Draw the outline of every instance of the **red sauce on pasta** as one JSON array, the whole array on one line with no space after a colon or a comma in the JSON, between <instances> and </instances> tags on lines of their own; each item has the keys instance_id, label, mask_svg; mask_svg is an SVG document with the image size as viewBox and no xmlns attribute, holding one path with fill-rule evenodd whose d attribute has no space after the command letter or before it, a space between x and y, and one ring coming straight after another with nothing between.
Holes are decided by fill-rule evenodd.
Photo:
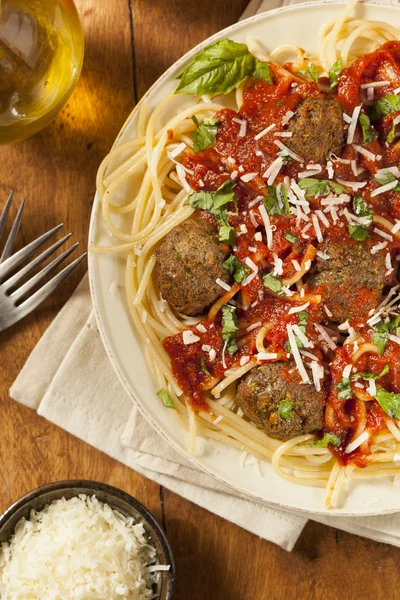
<instances>
[{"instance_id":1,"label":"red sauce on pasta","mask_svg":"<svg viewBox=\"0 0 400 600\"><path fill-rule=\"evenodd\" d=\"M316 259L321 243L338 242L344 246L354 244L344 207L352 214L351 202L334 204L331 210L324 194L306 196L310 213L300 218L293 200L290 214L268 215L274 241L269 244L265 220L259 208L272 187L298 182L312 166L288 156L269 187L265 173L277 159L277 153L285 149L290 118L305 99L333 96L341 106L349 128L354 110L361 105L367 115L378 100L400 92L400 42L389 42L373 53L360 58L340 74L337 88L325 94L315 82L296 83L290 78L275 77L272 85L264 81L257 82L244 92L244 101L239 112L226 108L214 115L219 124L215 145L196 154L188 150L183 161L189 184L196 191L215 191L228 180L234 181L236 206L229 205L229 223L235 230L235 242L232 252L241 263L257 265L257 274L250 282L232 287L236 294L221 289L221 299L205 320L189 329L200 339L195 343L185 344L182 332L164 339L164 346L170 357L175 378L195 409L208 410L203 393L233 369L243 367L260 353L256 338L263 326L270 325L262 340L265 353L275 355L275 359L258 358L257 365L272 360L288 361L294 358L288 342L288 326L298 325L300 311L308 313L304 334L312 345L313 360L303 354L302 359L308 370L310 361L317 360L325 367L325 377L320 383L326 391L325 431L340 437L340 446L329 445L342 464L351 463L363 468L368 462L370 439L351 450L349 444L365 431L370 435L385 429L389 417L370 392L382 387L389 392L400 392L400 340L394 332L387 337L381 354L368 352L357 354L357 347L373 343L375 329L365 322L374 312L377 291L362 287L355 289L352 298L354 313L344 329L332 322L323 304L328 291L322 285L311 290L307 283L307 273ZM342 179L343 193L353 198L357 192L376 214L392 222L400 216L400 193L394 189L373 194L382 184L375 179L377 171L390 167L400 167L400 141L385 141L400 110L395 109L372 123L380 136L366 144L360 124L356 127L352 143L345 144L339 156L332 157L333 178L327 163L312 178L336 182ZM389 256L381 301L396 283L397 257L400 252L400 239L381 224L376 222L368 227L369 241L357 241ZM232 355L226 351L221 324L221 307L233 298L238 322L237 349ZM279 295L264 285L261 275L272 270L283 285L284 292ZM387 364L390 370L373 384L353 375L364 371L378 376ZM296 291L291 281L304 266L303 287ZM347 365L351 365L349 390L340 394ZM367 83L388 82L373 88L373 101L366 99ZM217 224L215 218L206 211L200 211L200 217ZM367 182L358 190L352 189L348 182ZM299 199L296 186L291 185L294 200ZM359 152L355 146L367 149L366 153ZM312 215L316 215L319 223L315 226ZM269 126L269 131L259 136Z\"/></svg>"}]
</instances>

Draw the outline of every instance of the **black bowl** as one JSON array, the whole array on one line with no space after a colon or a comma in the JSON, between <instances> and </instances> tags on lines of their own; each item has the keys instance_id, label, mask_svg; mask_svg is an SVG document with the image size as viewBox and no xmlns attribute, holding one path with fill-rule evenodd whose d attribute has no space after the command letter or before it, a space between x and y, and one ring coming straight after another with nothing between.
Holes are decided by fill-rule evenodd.
<instances>
[{"instance_id":1,"label":"black bowl","mask_svg":"<svg viewBox=\"0 0 400 600\"><path fill-rule=\"evenodd\" d=\"M5 511L0 518L0 543L9 541L14 532L16 526L21 518L29 519L31 510L39 511L52 502L63 497L67 499L83 494L90 496L95 495L99 501L107 504L120 512L125 516L132 517L138 522L142 522L151 544L155 547L157 554L157 562L162 565L170 565L169 571L162 571L159 582L158 596L159 600L172 600L175 578L175 566L172 551L164 532L158 523L148 510L137 500L122 490L99 482L80 480L71 480L52 483L30 492L18 500Z\"/></svg>"}]
</instances>

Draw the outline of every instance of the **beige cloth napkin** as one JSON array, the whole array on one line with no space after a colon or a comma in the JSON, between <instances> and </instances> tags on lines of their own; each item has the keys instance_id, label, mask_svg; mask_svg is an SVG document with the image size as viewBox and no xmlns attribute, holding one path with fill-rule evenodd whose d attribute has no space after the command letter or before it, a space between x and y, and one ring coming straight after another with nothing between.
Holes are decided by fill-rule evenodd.
<instances>
[{"instance_id":1,"label":"beige cloth napkin","mask_svg":"<svg viewBox=\"0 0 400 600\"><path fill-rule=\"evenodd\" d=\"M151 479L195 503L288 550L292 549L307 520L303 515L269 507L237 493L196 468L159 436L137 410L123 389L109 362L98 333L92 308L87 277L85 277L73 296L50 326L36 347L10 390L11 397L35 410L38 414ZM319 521L366 537L400 546L400 514L380 517L351 519L315 517ZM252 0L244 16L293 3L293 0Z\"/></svg>"}]
</instances>

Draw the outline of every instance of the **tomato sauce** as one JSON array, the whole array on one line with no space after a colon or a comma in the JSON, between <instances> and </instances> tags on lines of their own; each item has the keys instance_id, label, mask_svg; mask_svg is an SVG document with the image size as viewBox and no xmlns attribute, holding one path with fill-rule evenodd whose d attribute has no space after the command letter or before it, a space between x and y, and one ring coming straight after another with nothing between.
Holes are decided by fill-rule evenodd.
<instances>
[{"instance_id":1,"label":"tomato sauce","mask_svg":"<svg viewBox=\"0 0 400 600\"><path fill-rule=\"evenodd\" d=\"M381 431L389 417L367 392L368 382L357 379L351 380L350 398L338 397L345 367L354 361L355 343L342 345L345 337L323 306L328 291L322 286L311 291L317 298L305 301L310 292L307 283L307 267L302 292L289 282L284 293L273 291L263 284L262 275L271 272L283 283L295 277L307 252L317 253L321 244L311 216L323 212L330 225L320 222L324 242L353 243L344 208L352 214L352 205L349 200L330 209L323 194L305 197L310 206L307 218L300 218L293 203L289 214L269 214L269 220L273 230L273 242L269 244L265 221L260 210L260 199L270 194L270 188L299 181L307 169L315 167L287 156L272 184L268 186L266 172L277 159L277 154L287 142L288 123L305 98L322 98L325 94L317 83L275 77L273 84L258 80L244 92L244 103L238 111L226 108L216 113L215 118L219 123L216 139L212 146L197 153L188 150L182 162L188 173L187 179L193 190L212 192L228 181L234 181L235 205L228 204L228 219L235 232L235 241L232 252L241 263L257 265L257 275L248 283L242 281L234 298L237 321L237 350L231 355L225 349L220 310L190 329L198 339L197 343L185 344L182 332L164 339L164 346L171 359L174 376L196 410L207 409L203 393L231 369L243 366L257 355L256 339L261 327L267 323L271 326L264 339L264 352L277 354L279 360L292 360L294 356L288 350L288 326L298 324L300 308L308 313L304 333L313 345L312 354L325 368L326 411L325 430L337 434L342 444L329 447L343 464L353 463L361 467L366 465L369 452L369 441L349 453L345 451L362 425L371 434ZM377 171L389 167L400 167L400 143L396 137L389 144L385 139L399 111L395 110L372 123L378 137L366 144L361 126L357 125L352 143L344 144L340 155L331 157L331 162L319 165L320 171L312 178L337 182L342 179L343 193L352 199L358 192L375 214L391 221L400 217L400 193L395 189L373 194L381 184L374 179ZM363 56L341 72L337 88L327 93L339 103L349 122L355 108L361 105L364 113L371 113L371 102L366 100L364 84L382 81L387 83L374 89L374 102L400 89L400 42L389 42L373 53ZM389 364L390 370L375 384L391 392L400 392L400 345L388 338L383 354L363 353L350 373L367 371L377 375ZM360 344L372 342L374 330L365 322L380 300L380 291L360 287L352 292L353 316L349 324ZM369 226L369 246L384 244L383 252L391 257L391 267L387 265L385 287L382 298L397 281L397 257L400 253L400 240L379 223ZM323 326L331 339L338 343L334 352L314 324ZM217 220L206 211L199 211L199 216L210 221L217 227ZM356 190L349 186L349 182L365 184ZM368 154L360 153L357 147L365 148ZM356 392L366 397L361 401ZM266 127L271 129L261 136ZM334 168L334 179L329 169ZM259 358L258 365L266 361Z\"/></svg>"}]
</instances>

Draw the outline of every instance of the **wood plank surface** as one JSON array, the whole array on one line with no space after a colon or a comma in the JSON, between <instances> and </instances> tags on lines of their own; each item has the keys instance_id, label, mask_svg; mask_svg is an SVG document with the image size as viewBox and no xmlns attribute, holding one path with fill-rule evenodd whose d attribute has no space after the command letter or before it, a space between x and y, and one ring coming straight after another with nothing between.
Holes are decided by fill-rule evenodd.
<instances>
[{"instance_id":1,"label":"wood plank surface","mask_svg":"<svg viewBox=\"0 0 400 600\"><path fill-rule=\"evenodd\" d=\"M85 270L83 265L66 283L32 315L0 335L0 478L1 484L0 511L30 489L51 481L72 478L89 478L104 481L126 490L142 501L165 526L174 551L177 565L177 600L288 600L387 599L400 598L397 581L400 550L311 522L306 527L293 552L288 553L166 490L73 437L39 417L34 412L11 401L8 390L40 336L69 297ZM86 55L81 79L67 106L50 126L30 140L0 149L0 191L4 200L10 187L17 189L17 199L29 195L19 243L26 243L43 231L61 222L85 248L97 168L135 102L165 69L190 48L213 33L237 20L246 5L246 0L76 0L86 37Z\"/></svg>"}]
</instances>

